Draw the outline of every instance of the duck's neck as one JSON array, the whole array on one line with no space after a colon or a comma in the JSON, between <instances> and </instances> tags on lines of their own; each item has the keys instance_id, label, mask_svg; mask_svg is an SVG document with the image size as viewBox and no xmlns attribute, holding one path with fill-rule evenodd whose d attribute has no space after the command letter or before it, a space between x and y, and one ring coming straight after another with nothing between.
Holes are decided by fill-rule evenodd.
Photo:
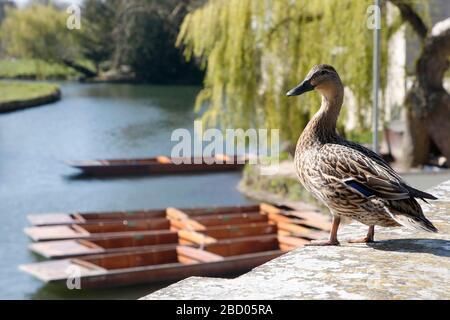
<instances>
[{"instance_id":1,"label":"duck's neck","mask_svg":"<svg viewBox=\"0 0 450 320\"><path fill-rule=\"evenodd\" d=\"M333 92L326 94L322 94L322 101L321 106L319 110L312 119L316 120L315 124L318 129L328 130L335 133L337 120L342 106L343 100L343 90L337 90Z\"/></svg>"},{"instance_id":2,"label":"duck's neck","mask_svg":"<svg viewBox=\"0 0 450 320\"><path fill-rule=\"evenodd\" d=\"M343 101L343 93L344 95L342 84L330 90L320 90L322 97L322 102L319 110L310 121L304 130L300 139L311 144L322 144L328 142L333 142L338 136L336 132L336 125Z\"/></svg>"}]
</instances>

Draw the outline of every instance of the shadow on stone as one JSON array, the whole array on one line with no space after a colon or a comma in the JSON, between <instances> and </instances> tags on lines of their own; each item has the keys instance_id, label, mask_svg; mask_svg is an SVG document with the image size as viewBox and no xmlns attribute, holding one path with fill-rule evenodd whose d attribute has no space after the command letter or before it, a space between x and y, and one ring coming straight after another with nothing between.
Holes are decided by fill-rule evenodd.
<instances>
[{"instance_id":1,"label":"shadow on stone","mask_svg":"<svg viewBox=\"0 0 450 320\"><path fill-rule=\"evenodd\" d=\"M427 253L443 257L450 257L450 240L432 239L393 239L391 240L385 240L367 244L369 246L376 250L389 251L406 252L423 253Z\"/></svg>"}]
</instances>

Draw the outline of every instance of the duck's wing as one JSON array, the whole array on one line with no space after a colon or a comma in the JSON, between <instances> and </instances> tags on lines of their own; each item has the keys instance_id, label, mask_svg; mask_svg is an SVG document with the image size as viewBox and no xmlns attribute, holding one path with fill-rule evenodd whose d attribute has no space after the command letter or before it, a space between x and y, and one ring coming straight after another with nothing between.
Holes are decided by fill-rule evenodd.
<instances>
[{"instance_id":1,"label":"duck's wing","mask_svg":"<svg viewBox=\"0 0 450 320\"><path fill-rule=\"evenodd\" d=\"M385 209L392 219L404 226L413 229L419 229L434 232L438 231L433 225L423 214L421 207L413 197L418 197L411 190L412 188L406 185L399 175L395 173L392 168L381 165L375 160L363 153L355 149L345 145L335 144L325 144L321 149L319 155L321 173L335 178L346 184L349 189L359 193L368 198L377 197L385 200Z\"/></svg>"},{"instance_id":2,"label":"duck's wing","mask_svg":"<svg viewBox=\"0 0 450 320\"><path fill-rule=\"evenodd\" d=\"M415 198L420 198L426 202L425 198L426 199L432 199L434 200L438 198L430 194L414 188L408 185L392 168L382 157L373 151L363 146L353 142L345 140L344 145L345 145L363 154L368 157L387 170L391 175L395 176L398 181L401 182L402 186L408 190L410 195Z\"/></svg>"},{"instance_id":3,"label":"duck's wing","mask_svg":"<svg viewBox=\"0 0 450 320\"><path fill-rule=\"evenodd\" d=\"M388 162L387 162L377 153L357 143L350 141L344 140L343 138L342 143L345 145L362 153L384 167L385 167L392 170L392 169ZM394 174L396 174L395 171Z\"/></svg>"},{"instance_id":4,"label":"duck's wing","mask_svg":"<svg viewBox=\"0 0 450 320\"><path fill-rule=\"evenodd\" d=\"M406 199L411 197L410 192L400 177L389 167L384 166L366 154L349 146L338 144L326 144L321 147L320 154L321 171L328 175L333 176L367 197L376 196L388 200L393 200Z\"/></svg>"}]
</instances>

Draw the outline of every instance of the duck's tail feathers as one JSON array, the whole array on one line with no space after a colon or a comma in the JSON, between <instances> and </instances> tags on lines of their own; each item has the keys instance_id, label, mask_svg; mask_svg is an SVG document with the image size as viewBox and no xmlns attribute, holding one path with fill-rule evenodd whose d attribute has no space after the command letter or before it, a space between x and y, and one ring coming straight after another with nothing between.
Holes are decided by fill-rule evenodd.
<instances>
[{"instance_id":1,"label":"duck's tail feathers","mask_svg":"<svg viewBox=\"0 0 450 320\"><path fill-rule=\"evenodd\" d=\"M393 210L389 210L388 212L394 220L400 224L408 229L413 230L432 232L437 233L438 229L424 216L413 216L409 215Z\"/></svg>"},{"instance_id":2,"label":"duck's tail feathers","mask_svg":"<svg viewBox=\"0 0 450 320\"><path fill-rule=\"evenodd\" d=\"M419 198L427 202L425 199L437 200L436 199L438 198L436 197L435 196L425 192L419 190L407 185L406 187L408 190L411 196L415 198Z\"/></svg>"}]
</instances>

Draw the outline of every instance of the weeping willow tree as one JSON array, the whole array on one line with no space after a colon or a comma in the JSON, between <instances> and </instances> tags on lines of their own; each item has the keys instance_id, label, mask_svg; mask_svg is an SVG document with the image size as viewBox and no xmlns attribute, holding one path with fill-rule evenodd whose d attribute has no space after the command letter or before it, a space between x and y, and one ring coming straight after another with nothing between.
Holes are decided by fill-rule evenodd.
<instances>
[{"instance_id":1,"label":"weeping willow tree","mask_svg":"<svg viewBox=\"0 0 450 320\"><path fill-rule=\"evenodd\" d=\"M0 26L0 37L1 47L6 54L11 56L32 59L36 59L52 63L57 63L62 64L82 74L86 77L92 77L97 74L79 62L83 57L78 44L78 38L81 33L77 30L69 30L66 25L68 15L64 12L59 10L51 4L46 5L34 3L29 6L22 9L7 8L6 13L6 17Z\"/></svg>"},{"instance_id":2,"label":"weeping willow tree","mask_svg":"<svg viewBox=\"0 0 450 320\"><path fill-rule=\"evenodd\" d=\"M286 91L300 82L314 64L329 63L336 67L344 83L351 91L356 101L356 114L359 131L366 129L368 111L371 102L372 48L372 30L368 28L368 8L374 1L328 0L302 1L282 0L273 1L254 0L210 0L205 5L185 16L176 44L183 47L188 60L193 56L199 58L206 69L204 88L197 97L196 107L206 125L212 126L249 128L253 127L280 128L283 139L291 142L296 140L301 130L320 105L319 96L314 94L305 95L298 99L290 99L285 96ZM346 117L342 116L339 125L342 130ZM387 42L387 35L383 34L383 43Z\"/></svg>"}]
</instances>

